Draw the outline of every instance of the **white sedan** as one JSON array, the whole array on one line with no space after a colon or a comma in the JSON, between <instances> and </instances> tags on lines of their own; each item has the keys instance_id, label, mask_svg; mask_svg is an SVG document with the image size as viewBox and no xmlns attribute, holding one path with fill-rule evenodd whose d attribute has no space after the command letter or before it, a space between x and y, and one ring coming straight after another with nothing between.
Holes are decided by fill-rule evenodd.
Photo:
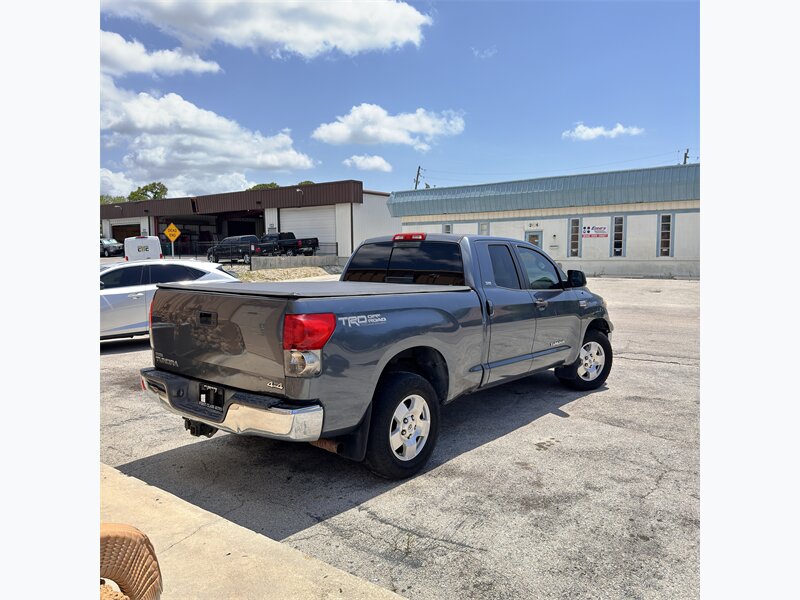
<instances>
[{"instance_id":1,"label":"white sedan","mask_svg":"<svg viewBox=\"0 0 800 600\"><path fill-rule=\"evenodd\" d=\"M221 264L186 260L160 260L159 259L100 265L100 285L101 339L106 339L148 334L148 310L158 283L201 281L239 281L236 277L223 269Z\"/></svg>"}]
</instances>

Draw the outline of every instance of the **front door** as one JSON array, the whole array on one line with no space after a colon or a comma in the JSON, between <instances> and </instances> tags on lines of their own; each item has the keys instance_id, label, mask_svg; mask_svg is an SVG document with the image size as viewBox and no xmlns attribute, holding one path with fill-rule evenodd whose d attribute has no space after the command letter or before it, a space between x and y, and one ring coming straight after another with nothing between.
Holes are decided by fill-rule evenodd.
<instances>
[{"instance_id":1,"label":"front door","mask_svg":"<svg viewBox=\"0 0 800 600\"><path fill-rule=\"evenodd\" d=\"M521 274L518 270L512 255L512 248L506 243L493 243L488 241L476 243L481 274L481 283L486 300L489 325L489 336L488 355L485 360L489 373L486 383L492 383L524 374L531 369L531 354L536 327L535 310L529 293L523 284Z\"/></svg>"},{"instance_id":2,"label":"front door","mask_svg":"<svg viewBox=\"0 0 800 600\"><path fill-rule=\"evenodd\" d=\"M517 244L516 248L523 271L523 275L535 308L536 332L532 352L532 368L537 370L561 363L580 342L581 323L576 310L576 297L574 291L563 287L554 264L544 254Z\"/></svg>"},{"instance_id":3,"label":"front door","mask_svg":"<svg viewBox=\"0 0 800 600\"><path fill-rule=\"evenodd\" d=\"M536 231L530 231L526 232L526 241L529 243L534 245L538 247L542 247L542 230Z\"/></svg>"}]
</instances>

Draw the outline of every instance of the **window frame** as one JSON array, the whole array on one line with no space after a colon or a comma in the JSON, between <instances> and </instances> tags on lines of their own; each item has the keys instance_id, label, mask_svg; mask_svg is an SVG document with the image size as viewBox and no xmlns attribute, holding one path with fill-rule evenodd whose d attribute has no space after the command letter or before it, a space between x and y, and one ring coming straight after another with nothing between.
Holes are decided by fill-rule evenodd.
<instances>
[{"instance_id":1,"label":"window frame","mask_svg":"<svg viewBox=\"0 0 800 600\"><path fill-rule=\"evenodd\" d=\"M103 291L146 285L143 281L145 274L145 269L146 265L133 265L110 270L112 271L101 272L100 281L104 283ZM130 271L138 268L140 275L138 283L107 287L103 279L117 272ZM149 277L149 271L148 273L148 279Z\"/></svg>"},{"instance_id":2,"label":"window frame","mask_svg":"<svg viewBox=\"0 0 800 600\"><path fill-rule=\"evenodd\" d=\"M453 232L453 224L451 223L443 223L442 226L442 233L445 234L452 234ZM449 231L446 230L446 228L449 228Z\"/></svg>"},{"instance_id":3,"label":"window frame","mask_svg":"<svg viewBox=\"0 0 800 600\"><path fill-rule=\"evenodd\" d=\"M659 212L657 220L656 251L656 258L670 258L674 257L675 218L675 213L671 212ZM661 240L662 226L664 217L669 217L670 228L669 231L669 249L668 254L664 255L661 252L662 247Z\"/></svg>"},{"instance_id":4,"label":"window frame","mask_svg":"<svg viewBox=\"0 0 800 600\"><path fill-rule=\"evenodd\" d=\"M490 222L488 221L479 221L478 224L478 235L483 235L487 236L491 235L490 232ZM486 233L482 233L481 230L482 225L486 227Z\"/></svg>"},{"instance_id":5,"label":"window frame","mask_svg":"<svg viewBox=\"0 0 800 600\"><path fill-rule=\"evenodd\" d=\"M534 247L521 244L515 244L517 259L522 272L522 275L527 285L526 289L534 291L541 291L564 290L564 282L559 269L555 263L545 254ZM530 280L522 256L521 250L527 250L533 252L545 261L553 269L558 287L544 288L532 288Z\"/></svg>"},{"instance_id":6,"label":"window frame","mask_svg":"<svg viewBox=\"0 0 800 600\"><path fill-rule=\"evenodd\" d=\"M571 217L567 219L567 258L582 258L582 217ZM577 255L572 255L572 224L577 221L577 230L578 234L577 245Z\"/></svg>"},{"instance_id":7,"label":"window frame","mask_svg":"<svg viewBox=\"0 0 800 600\"><path fill-rule=\"evenodd\" d=\"M610 258L626 258L627 227L627 215L612 215L611 220L611 230L609 254ZM616 219L622 219L621 246L621 255L614 255L615 246L616 226Z\"/></svg>"},{"instance_id":8,"label":"window frame","mask_svg":"<svg viewBox=\"0 0 800 600\"><path fill-rule=\"evenodd\" d=\"M488 259L488 265L491 269L492 281L494 287L496 288L513 291L518 290L526 291L527 288L522 284L525 279L525 274L520 271L520 267L517 263L518 261L513 248L509 244L500 242L501 243L490 243L486 244L486 255ZM497 281L494 265L492 258L491 248L496 246L505 248L509 255L513 269L517 279L518 285L516 288L499 285Z\"/></svg>"}]
</instances>

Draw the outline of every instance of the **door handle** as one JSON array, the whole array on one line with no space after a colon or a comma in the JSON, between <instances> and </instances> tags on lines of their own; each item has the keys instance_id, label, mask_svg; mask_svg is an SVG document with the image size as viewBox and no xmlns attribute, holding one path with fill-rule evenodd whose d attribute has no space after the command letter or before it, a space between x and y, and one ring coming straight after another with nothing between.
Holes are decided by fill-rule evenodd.
<instances>
[{"instance_id":1,"label":"door handle","mask_svg":"<svg viewBox=\"0 0 800 600\"><path fill-rule=\"evenodd\" d=\"M490 300L486 299L486 305L487 315L491 317L494 313L494 303Z\"/></svg>"},{"instance_id":2,"label":"door handle","mask_svg":"<svg viewBox=\"0 0 800 600\"><path fill-rule=\"evenodd\" d=\"M546 300L536 298L534 303L537 308L542 309L546 308L548 305L548 301Z\"/></svg>"},{"instance_id":3,"label":"door handle","mask_svg":"<svg viewBox=\"0 0 800 600\"><path fill-rule=\"evenodd\" d=\"M128 294L128 298L135 299L136 299L140 298L144 296L144 293L130 293L132 294Z\"/></svg>"}]
</instances>

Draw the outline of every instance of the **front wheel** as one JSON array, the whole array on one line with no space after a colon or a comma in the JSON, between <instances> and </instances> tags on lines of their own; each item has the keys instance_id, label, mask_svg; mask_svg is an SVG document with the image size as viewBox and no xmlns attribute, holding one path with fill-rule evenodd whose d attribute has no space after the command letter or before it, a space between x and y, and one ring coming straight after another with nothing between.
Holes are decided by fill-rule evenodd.
<instances>
[{"instance_id":1,"label":"front wheel","mask_svg":"<svg viewBox=\"0 0 800 600\"><path fill-rule=\"evenodd\" d=\"M104 255L105 257L109 257L110 255L110 253L108 249L105 249L104 251Z\"/></svg>"},{"instance_id":2,"label":"front wheel","mask_svg":"<svg viewBox=\"0 0 800 600\"><path fill-rule=\"evenodd\" d=\"M438 436L439 422L439 400L431 384L419 375L408 372L396 372L385 376L373 400L373 408L365 464L375 474L388 479L402 479L413 475L423 468L433 451Z\"/></svg>"},{"instance_id":3,"label":"front wheel","mask_svg":"<svg viewBox=\"0 0 800 600\"><path fill-rule=\"evenodd\" d=\"M601 331L594 329L589 329L586 333L578 358L572 365L558 368L554 372L562 384L573 389L585 391L599 388L609 376L613 360L613 352L607 336Z\"/></svg>"}]
</instances>

